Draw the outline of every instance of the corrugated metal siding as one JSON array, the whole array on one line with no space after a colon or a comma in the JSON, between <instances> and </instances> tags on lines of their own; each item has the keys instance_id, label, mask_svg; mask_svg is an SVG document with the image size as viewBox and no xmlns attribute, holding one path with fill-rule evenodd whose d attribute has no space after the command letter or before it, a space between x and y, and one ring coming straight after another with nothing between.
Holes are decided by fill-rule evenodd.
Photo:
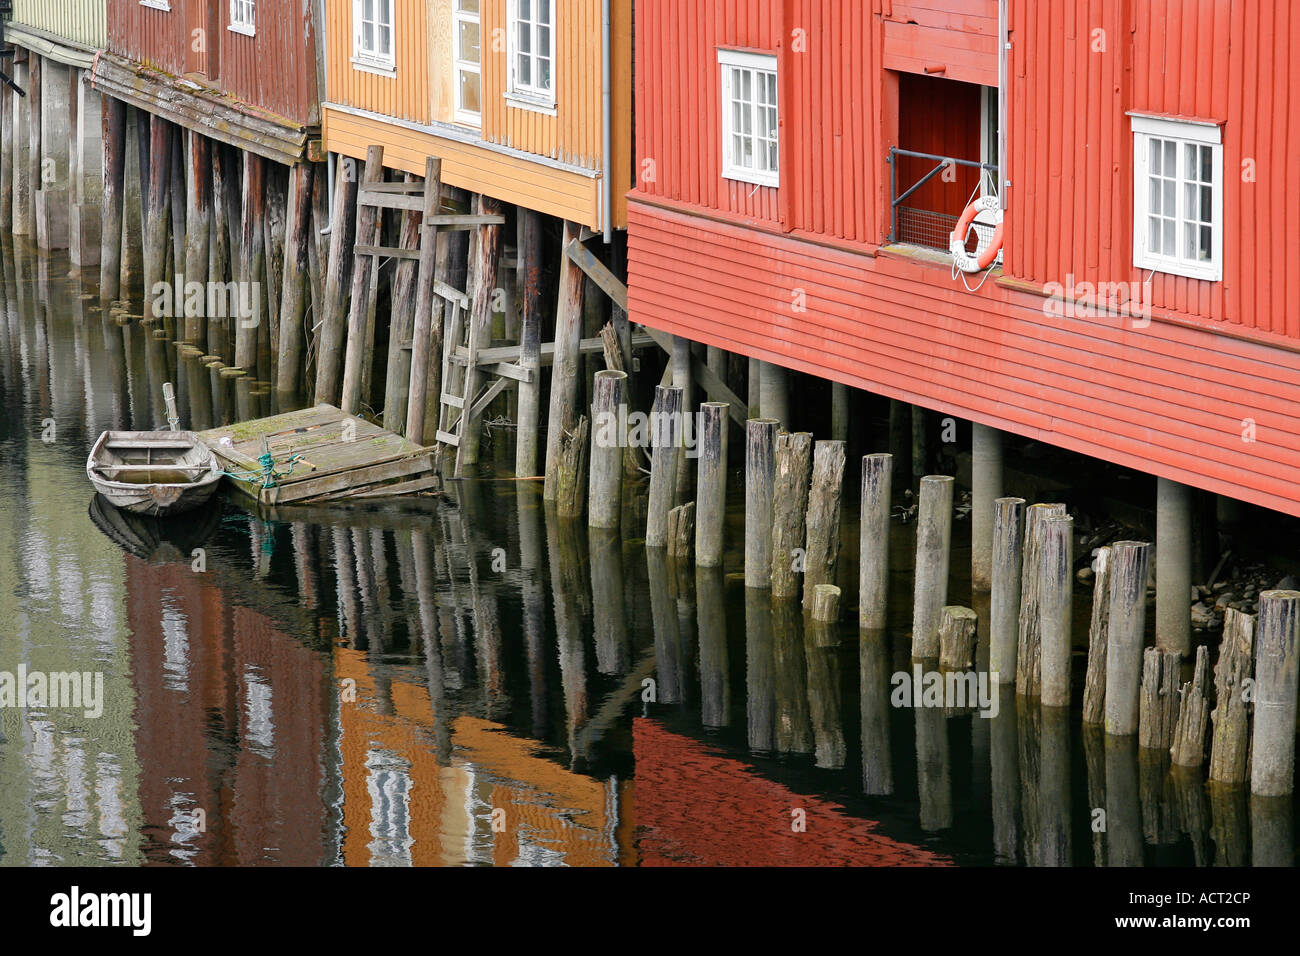
<instances>
[{"instance_id":1,"label":"corrugated metal siding","mask_svg":"<svg viewBox=\"0 0 1300 956\"><path fill-rule=\"evenodd\" d=\"M1047 315L1040 297L988 283L977 296L952 285L944 268L895 258L861 255L762 231L632 201L629 211L629 311L635 322L970 419L1300 516L1300 363L1295 352L1159 320L1140 330L1110 319ZM796 287L806 295L807 312L795 313L789 307ZM1257 441L1242 441L1244 419L1257 423Z\"/></svg>"},{"instance_id":2,"label":"corrugated metal siding","mask_svg":"<svg viewBox=\"0 0 1300 956\"><path fill-rule=\"evenodd\" d=\"M217 50L216 77L209 72L203 79L251 105L307 126L318 122L314 36L311 21L310 0L256 0L254 37L229 31L229 4L218 2L217 37L208 36L209 51ZM210 5L204 0L171 0L170 12L140 5L139 0L108 0L108 51L177 77L197 67L210 71L211 51L206 58L195 58L191 52L193 24L204 22Z\"/></svg>"},{"instance_id":3,"label":"corrugated metal siding","mask_svg":"<svg viewBox=\"0 0 1300 956\"><path fill-rule=\"evenodd\" d=\"M727 180L721 177L720 116L721 91L717 47L745 48L775 53L782 5L774 0L747 3L740 0L699 0L695 2L636 3L636 57L635 86L638 189L646 194L678 200L755 220L779 223L778 189ZM799 134L783 126L782 137Z\"/></svg>"},{"instance_id":4,"label":"corrugated metal siding","mask_svg":"<svg viewBox=\"0 0 1300 956\"><path fill-rule=\"evenodd\" d=\"M97 49L105 47L105 0L26 0L14 0L12 20L85 46Z\"/></svg>"},{"instance_id":5,"label":"corrugated metal siding","mask_svg":"<svg viewBox=\"0 0 1300 956\"><path fill-rule=\"evenodd\" d=\"M1223 124L1225 197L1224 282L1216 283L1159 274L1150 278L1153 307L1300 338L1300 312L1289 306L1300 292L1300 221L1293 213L1300 205L1300 186L1293 171L1300 152L1300 69L1293 68L1291 51L1300 40L1300 17L1283 4L1245 0L1085 0L1075 4L1012 1L1013 52L1010 135L1012 194L1006 265L1009 273L1037 283L1053 281L1132 282L1146 277L1132 265L1132 137L1128 110L1209 119ZM1256 181L1243 181L1242 163L1252 159ZM1104 35L1105 53L1093 50Z\"/></svg>"}]
</instances>

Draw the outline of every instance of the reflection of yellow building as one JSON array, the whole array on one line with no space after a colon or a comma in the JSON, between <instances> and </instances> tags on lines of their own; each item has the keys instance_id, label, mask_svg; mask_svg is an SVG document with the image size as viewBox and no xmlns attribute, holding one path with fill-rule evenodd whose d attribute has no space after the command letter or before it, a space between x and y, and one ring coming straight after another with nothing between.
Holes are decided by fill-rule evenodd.
<instances>
[{"instance_id":1,"label":"reflection of yellow building","mask_svg":"<svg viewBox=\"0 0 1300 956\"><path fill-rule=\"evenodd\" d=\"M454 717L450 727L452 754L449 766L438 765L432 703L426 685L395 679L381 691L367 667L365 653L336 646L337 677L355 680L356 701L340 703L340 748L343 782L344 862L349 865L554 864L600 866L631 863L629 815L625 803L630 797L631 785L578 775L541 756L538 743L510 735L500 724L468 716Z\"/></svg>"}]
</instances>

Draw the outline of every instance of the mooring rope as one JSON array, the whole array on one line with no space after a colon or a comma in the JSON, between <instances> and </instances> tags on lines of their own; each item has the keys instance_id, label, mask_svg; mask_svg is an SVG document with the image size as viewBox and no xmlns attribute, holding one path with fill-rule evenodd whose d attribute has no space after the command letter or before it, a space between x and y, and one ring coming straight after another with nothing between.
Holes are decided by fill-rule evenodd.
<instances>
[{"instance_id":1,"label":"mooring rope","mask_svg":"<svg viewBox=\"0 0 1300 956\"><path fill-rule=\"evenodd\" d=\"M252 483L260 480L262 489L276 487L280 480L291 475L296 464L303 457L299 454L295 454L286 460L289 469L282 471L276 470L274 456L268 451L257 458L262 470L260 472L252 471L239 473L222 470L222 474L235 480Z\"/></svg>"}]
</instances>

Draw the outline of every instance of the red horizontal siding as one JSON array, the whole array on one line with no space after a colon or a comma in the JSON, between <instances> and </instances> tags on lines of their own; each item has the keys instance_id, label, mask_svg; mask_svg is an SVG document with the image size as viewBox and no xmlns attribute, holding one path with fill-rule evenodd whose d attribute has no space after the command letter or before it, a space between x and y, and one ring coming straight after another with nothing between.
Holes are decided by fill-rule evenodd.
<instances>
[{"instance_id":1,"label":"red horizontal siding","mask_svg":"<svg viewBox=\"0 0 1300 956\"><path fill-rule=\"evenodd\" d=\"M951 284L942 268L898 258L867 256L633 201L629 214L629 309L636 322L969 419L1300 516L1300 365L1294 352L1161 320L1138 330L1111 318L1048 316L1042 298L989 283L976 295ZM1255 422L1256 442L1242 441L1244 419ZM797 291L802 291L808 311L792 311Z\"/></svg>"}]
</instances>

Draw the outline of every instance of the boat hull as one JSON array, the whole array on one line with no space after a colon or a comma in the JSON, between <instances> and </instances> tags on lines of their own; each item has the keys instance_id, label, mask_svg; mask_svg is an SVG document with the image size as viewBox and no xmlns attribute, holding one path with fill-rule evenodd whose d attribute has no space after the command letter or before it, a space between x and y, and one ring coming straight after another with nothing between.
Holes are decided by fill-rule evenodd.
<instances>
[{"instance_id":1,"label":"boat hull","mask_svg":"<svg viewBox=\"0 0 1300 956\"><path fill-rule=\"evenodd\" d=\"M192 432L105 432L97 441L87 460L87 476L95 490L112 506L137 514L160 517L182 514L199 507L211 499L219 485L222 474L219 462ZM119 480L127 475L138 480ZM137 461L142 454L148 463Z\"/></svg>"}]
</instances>

